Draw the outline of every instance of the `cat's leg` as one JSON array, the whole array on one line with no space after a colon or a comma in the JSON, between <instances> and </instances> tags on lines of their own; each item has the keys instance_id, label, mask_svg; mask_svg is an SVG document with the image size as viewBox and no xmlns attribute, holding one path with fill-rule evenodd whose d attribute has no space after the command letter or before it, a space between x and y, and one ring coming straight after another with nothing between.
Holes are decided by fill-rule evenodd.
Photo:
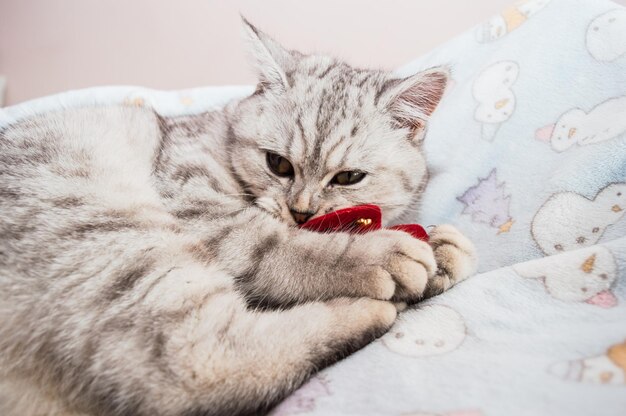
<instances>
[{"instance_id":1,"label":"cat's leg","mask_svg":"<svg viewBox=\"0 0 626 416\"><path fill-rule=\"evenodd\" d=\"M155 257L137 259L138 267L121 270L110 276L95 276L88 289L70 280L58 290L53 289L53 303L42 310L20 311L19 320L24 328L15 335L2 360L10 360L12 369L3 381L17 387L30 383L33 389L12 389L19 396L11 401L16 407L9 409L7 416L40 416L42 409L56 409L57 414L180 416L185 415L229 415L249 414L268 408L304 382L312 373L362 347L386 331L396 318L396 309L392 303L364 298L339 298L324 302L312 302L284 310L262 312L249 308L242 296L235 290L232 278L215 266L203 266L170 249L156 248L149 252ZM29 392L46 392L45 396L25 396Z\"/></svg>"},{"instance_id":2,"label":"cat's leg","mask_svg":"<svg viewBox=\"0 0 626 416\"><path fill-rule=\"evenodd\" d=\"M429 243L433 250L437 265L437 271L429 280L424 294L424 298L428 298L439 294L445 291L454 285L470 276L476 272L477 260L475 248L471 241L461 233L454 227L446 224L435 227L429 235L430 238Z\"/></svg>"},{"instance_id":3,"label":"cat's leg","mask_svg":"<svg viewBox=\"0 0 626 416\"><path fill-rule=\"evenodd\" d=\"M430 277L436 270L435 258L429 245L402 232L386 230L382 230L362 235L338 234L334 235L303 232L294 234L288 243L268 255L261 264L258 272L247 287L253 298L274 293L279 303L300 300L288 298L299 291L301 298L324 299L339 296L365 296L376 299L412 302L420 298ZM277 280L278 276L272 272L271 265L276 265L291 272L286 285ZM285 287L290 288L290 293L284 293Z\"/></svg>"},{"instance_id":4,"label":"cat's leg","mask_svg":"<svg viewBox=\"0 0 626 416\"><path fill-rule=\"evenodd\" d=\"M209 324L199 320L179 329L165 346L179 365L176 369L191 395L187 405L181 407L181 414L212 415L262 414L307 380L312 374L364 346L387 331L395 319L396 311L392 303L364 298L339 298L326 302L315 302L297 306L285 311L254 312L246 309L244 303L229 320L228 328L218 334L219 343L213 343L203 337Z\"/></svg>"},{"instance_id":5,"label":"cat's leg","mask_svg":"<svg viewBox=\"0 0 626 416\"><path fill-rule=\"evenodd\" d=\"M434 275L436 268L435 258L430 245L401 231L382 230L360 235L341 233L322 234L291 227L259 210L249 210L223 224L223 230L215 229L210 233L215 236L194 246L198 258L216 262L226 268L236 279L237 286L252 306L281 307L310 301L331 299L340 296L367 297L376 299L412 302L421 298L428 279Z\"/></svg>"}]
</instances>

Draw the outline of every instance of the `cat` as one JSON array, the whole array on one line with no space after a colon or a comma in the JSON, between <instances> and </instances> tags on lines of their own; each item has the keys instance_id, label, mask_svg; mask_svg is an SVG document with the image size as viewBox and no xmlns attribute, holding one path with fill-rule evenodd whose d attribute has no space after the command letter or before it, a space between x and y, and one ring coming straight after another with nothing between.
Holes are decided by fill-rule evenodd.
<instances>
[{"instance_id":1,"label":"cat","mask_svg":"<svg viewBox=\"0 0 626 416\"><path fill-rule=\"evenodd\" d=\"M443 95L449 76L446 68L433 68L402 79L381 71L355 69L333 58L290 51L244 20L259 79L256 92L215 112L166 119L147 108L123 106L68 109L22 119L0 133L0 415L237 415L265 413L318 370L359 349L387 331L403 306L438 294L476 272L474 245L451 225L433 227L428 244L400 231L380 230L365 234L313 233L295 225L337 209L368 203L378 204L389 223L416 204L428 178L422 147L427 121Z\"/></svg>"}]
</instances>

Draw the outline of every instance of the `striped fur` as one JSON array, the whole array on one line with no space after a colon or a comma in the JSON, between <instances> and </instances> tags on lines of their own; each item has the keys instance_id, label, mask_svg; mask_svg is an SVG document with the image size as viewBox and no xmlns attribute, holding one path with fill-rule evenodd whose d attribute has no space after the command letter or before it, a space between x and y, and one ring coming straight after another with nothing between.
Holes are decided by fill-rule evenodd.
<instances>
[{"instance_id":1,"label":"striped fur","mask_svg":"<svg viewBox=\"0 0 626 416\"><path fill-rule=\"evenodd\" d=\"M425 184L426 166L420 147L427 118L443 94L448 74L437 68L400 81L381 71L357 70L331 58L286 51L260 31L245 24L259 72L259 86L254 95L228 106L224 111L177 118L164 118L147 109L132 107L85 108L40 115L19 122L0 133L0 412L4 416L54 415L230 415L263 413L316 371L372 341L386 331L396 318L396 305L439 293L474 272L474 247L451 226L436 228L432 247L398 231L380 231L364 235L317 234L295 228L289 209L319 214L360 203L378 203L389 221L399 217L410 204L416 203ZM278 178L266 166L265 151L277 152L292 161L296 171L294 179ZM330 176L349 168L368 172L363 182L349 187L328 186Z\"/></svg>"}]
</instances>

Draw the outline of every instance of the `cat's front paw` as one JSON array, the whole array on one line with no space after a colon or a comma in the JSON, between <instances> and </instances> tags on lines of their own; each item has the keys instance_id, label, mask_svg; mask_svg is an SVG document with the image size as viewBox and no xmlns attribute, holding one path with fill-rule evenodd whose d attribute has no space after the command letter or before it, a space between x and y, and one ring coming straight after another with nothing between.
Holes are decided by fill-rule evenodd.
<instances>
[{"instance_id":1,"label":"cat's front paw","mask_svg":"<svg viewBox=\"0 0 626 416\"><path fill-rule=\"evenodd\" d=\"M429 243L432 247L437 264L437 271L433 277L429 280L426 292L424 297L430 297L442 293L457 283L476 273L477 262L476 250L472 242L460 232L453 225L443 224L435 227L430 233L429 238Z\"/></svg>"},{"instance_id":2,"label":"cat's front paw","mask_svg":"<svg viewBox=\"0 0 626 416\"><path fill-rule=\"evenodd\" d=\"M437 268L434 253L430 245L403 232L390 230L382 230L359 236L355 243L356 247L352 252L367 269L364 273L366 295L374 298L412 303L418 300L422 297L428 281L434 276Z\"/></svg>"}]
</instances>

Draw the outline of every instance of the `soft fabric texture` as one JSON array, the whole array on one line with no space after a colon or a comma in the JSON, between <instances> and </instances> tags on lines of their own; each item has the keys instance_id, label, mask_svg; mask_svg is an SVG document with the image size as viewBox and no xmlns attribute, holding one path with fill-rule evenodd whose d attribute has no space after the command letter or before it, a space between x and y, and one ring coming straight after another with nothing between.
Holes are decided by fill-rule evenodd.
<instances>
[{"instance_id":1,"label":"soft fabric texture","mask_svg":"<svg viewBox=\"0 0 626 416\"><path fill-rule=\"evenodd\" d=\"M622 415L626 406L626 98L626 9L608 1L558 0L531 0L514 6L399 71L403 76L434 65L451 64L454 83L432 118L424 143L431 176L420 208L421 215L409 214L401 222L418 222L424 225L451 222L472 238L479 250L481 273L440 296L404 312L390 333L351 357L321 372L274 411L275 415L540 415ZM122 86L75 91L0 110L0 126L31 113L94 103L131 103L149 105L164 115L187 114L220 107L231 98L251 93L251 88L207 88L176 92L162 92Z\"/></svg>"}]
</instances>

